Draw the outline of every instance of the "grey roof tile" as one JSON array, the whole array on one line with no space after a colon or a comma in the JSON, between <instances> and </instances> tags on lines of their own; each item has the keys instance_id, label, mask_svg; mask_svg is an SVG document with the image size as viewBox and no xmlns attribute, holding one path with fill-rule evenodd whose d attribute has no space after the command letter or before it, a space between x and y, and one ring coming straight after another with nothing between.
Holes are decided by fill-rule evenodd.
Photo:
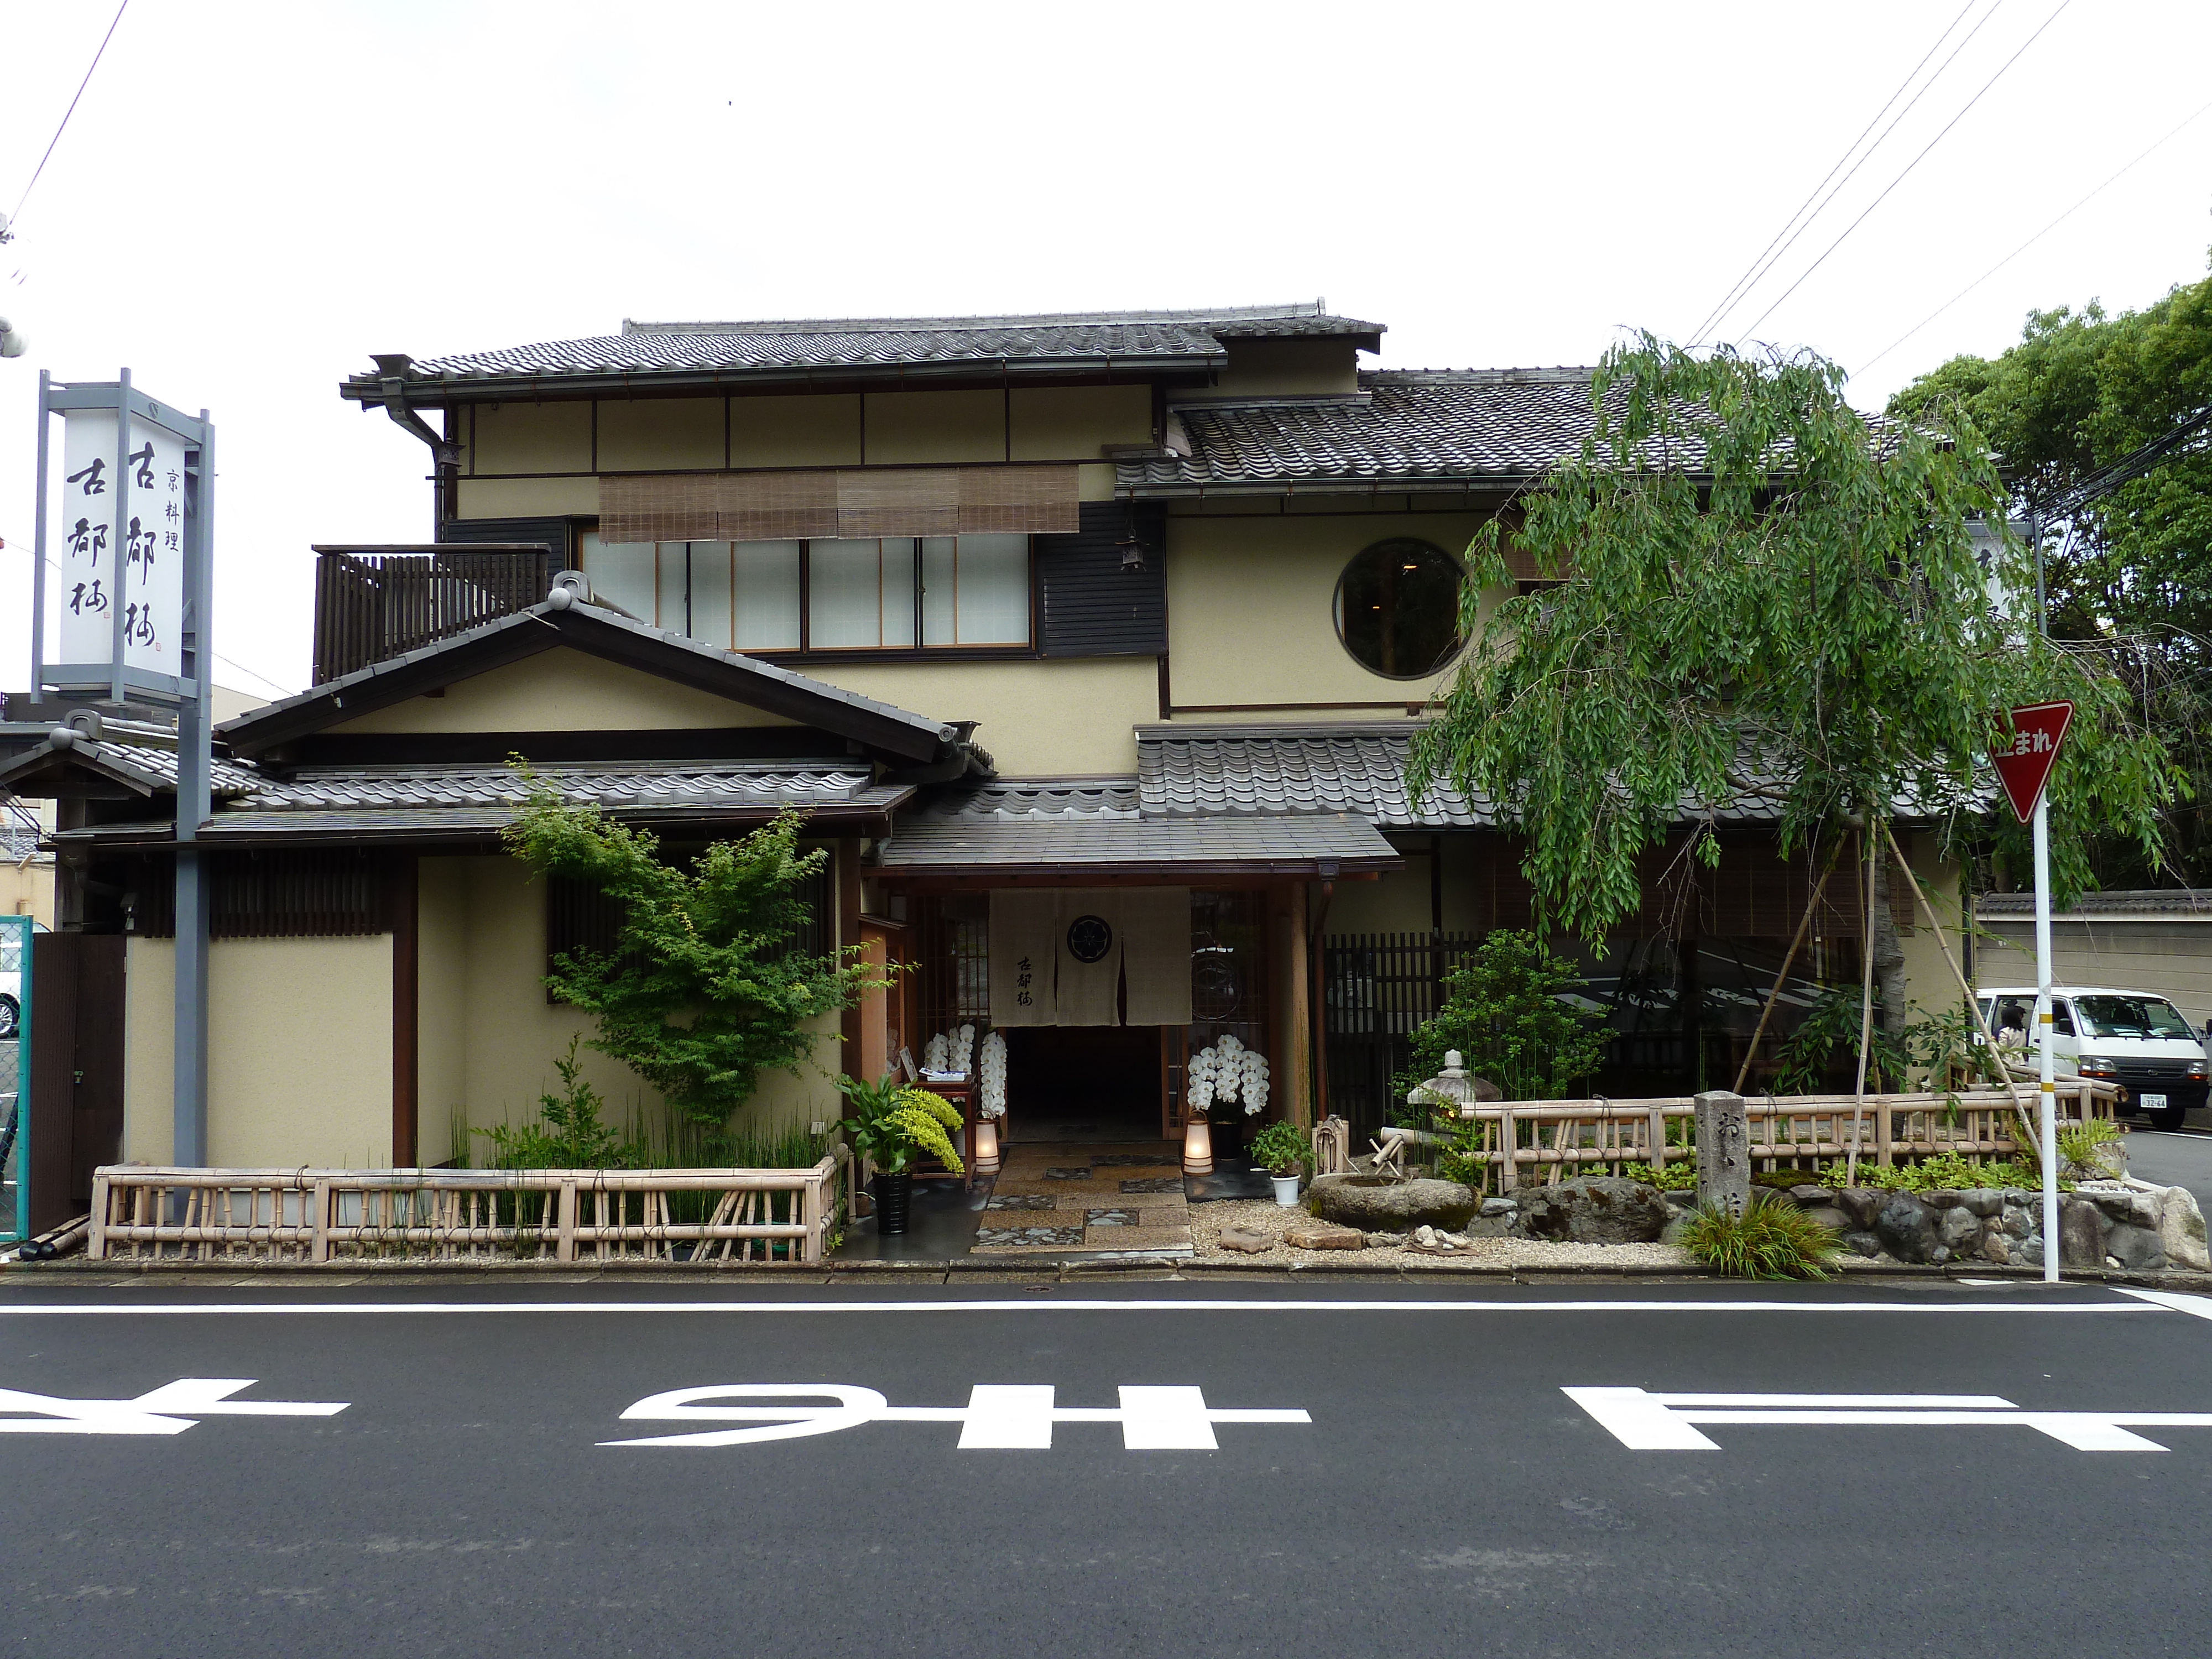
<instances>
[{"instance_id":1,"label":"grey roof tile","mask_svg":"<svg viewBox=\"0 0 2212 1659\"><path fill-rule=\"evenodd\" d=\"M1380 336L1382 325L1328 315L1317 302L1205 310L1127 311L996 316L641 323L626 320L619 335L544 342L424 360L412 364L409 378L456 381L617 374L774 374L822 370L873 370L965 362L1049 362L1119 359L1182 360L1199 368L1219 361L1222 338L1276 336ZM364 373L348 384L374 391L380 376Z\"/></svg>"},{"instance_id":2,"label":"grey roof tile","mask_svg":"<svg viewBox=\"0 0 2212 1659\"><path fill-rule=\"evenodd\" d=\"M1327 863L1348 870L1395 868L1401 858L1370 822L1347 815L1258 816L1239 818L1144 818L1103 813L1031 819L927 814L902 817L890 839L878 844L873 862L886 872L918 872L964 869L1038 873L1077 872L1173 874L1233 872L1310 873Z\"/></svg>"},{"instance_id":3,"label":"grey roof tile","mask_svg":"<svg viewBox=\"0 0 2212 1659\"><path fill-rule=\"evenodd\" d=\"M2107 918L2118 919L2179 917L2212 921L2212 890L2176 889L2172 890L2121 890L2085 892L2064 910L2054 913L2061 919ZM1983 893L1976 900L1976 915L1984 921L2028 921L2033 917L2034 898L2033 892Z\"/></svg>"}]
</instances>

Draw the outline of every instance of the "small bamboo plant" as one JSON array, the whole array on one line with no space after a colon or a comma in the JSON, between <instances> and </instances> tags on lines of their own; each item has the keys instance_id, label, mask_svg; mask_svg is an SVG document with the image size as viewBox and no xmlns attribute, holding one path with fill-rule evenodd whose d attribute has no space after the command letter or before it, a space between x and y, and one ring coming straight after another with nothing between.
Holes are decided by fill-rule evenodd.
<instances>
[{"instance_id":1,"label":"small bamboo plant","mask_svg":"<svg viewBox=\"0 0 2212 1659\"><path fill-rule=\"evenodd\" d=\"M964 1165L947 1132L963 1126L961 1112L944 1098L927 1090L904 1085L897 1072L890 1072L874 1084L841 1075L836 1081L854 1112L838 1126L850 1137L855 1148L881 1173L894 1175L909 1172L921 1154L934 1156L952 1173L964 1174Z\"/></svg>"}]
</instances>

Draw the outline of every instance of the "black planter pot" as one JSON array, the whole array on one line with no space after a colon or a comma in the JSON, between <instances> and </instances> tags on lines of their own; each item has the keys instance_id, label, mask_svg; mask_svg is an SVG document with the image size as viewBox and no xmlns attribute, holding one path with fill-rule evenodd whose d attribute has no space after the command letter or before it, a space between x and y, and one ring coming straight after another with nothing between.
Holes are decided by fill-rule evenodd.
<instances>
[{"instance_id":1,"label":"black planter pot","mask_svg":"<svg viewBox=\"0 0 2212 1659\"><path fill-rule=\"evenodd\" d=\"M913 1180L910 1171L894 1174L879 1173L872 1176L868 1186L875 1204L875 1216L878 1235L902 1234L908 1231Z\"/></svg>"}]
</instances>

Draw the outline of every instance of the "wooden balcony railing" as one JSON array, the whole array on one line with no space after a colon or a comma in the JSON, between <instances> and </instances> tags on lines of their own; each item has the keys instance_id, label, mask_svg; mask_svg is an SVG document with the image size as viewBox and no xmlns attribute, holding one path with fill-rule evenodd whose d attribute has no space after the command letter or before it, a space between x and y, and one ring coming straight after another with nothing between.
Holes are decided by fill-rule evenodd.
<instances>
[{"instance_id":1,"label":"wooden balcony railing","mask_svg":"<svg viewBox=\"0 0 2212 1659\"><path fill-rule=\"evenodd\" d=\"M552 550L541 544L478 544L400 546L317 545L313 679L319 684L524 609L546 598L553 567Z\"/></svg>"}]
</instances>

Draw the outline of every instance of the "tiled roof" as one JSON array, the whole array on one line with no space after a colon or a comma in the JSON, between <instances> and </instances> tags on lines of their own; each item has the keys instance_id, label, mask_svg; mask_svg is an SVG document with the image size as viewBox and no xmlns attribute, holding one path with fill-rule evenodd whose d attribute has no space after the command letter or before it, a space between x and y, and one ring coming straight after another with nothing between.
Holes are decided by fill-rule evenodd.
<instances>
[{"instance_id":1,"label":"tiled roof","mask_svg":"<svg viewBox=\"0 0 2212 1659\"><path fill-rule=\"evenodd\" d=\"M1411 731L1347 725L1328 726L1236 726L1207 728L1152 726L1139 727L1139 779L1145 812L1180 817L1350 811L1386 828L1485 828L1493 820L1486 803L1479 807L1446 784L1437 787L1417 810L1406 788L1404 773Z\"/></svg>"},{"instance_id":2,"label":"tiled roof","mask_svg":"<svg viewBox=\"0 0 2212 1659\"><path fill-rule=\"evenodd\" d=\"M554 624L556 633L566 627L597 624L647 639L710 663L726 674L734 690L753 678L902 726L945 744L954 740L955 728L937 720L811 678L750 655L726 649L630 618L594 603L557 610L549 600L395 657L387 659L220 723L215 729L220 737L250 735L253 728L281 714L322 702L337 708L347 691L413 665L459 651L472 643L507 630Z\"/></svg>"},{"instance_id":3,"label":"tiled roof","mask_svg":"<svg viewBox=\"0 0 2212 1659\"><path fill-rule=\"evenodd\" d=\"M42 831L35 825L0 822L0 859L15 865L27 860L48 856L40 854L39 849Z\"/></svg>"},{"instance_id":4,"label":"tiled roof","mask_svg":"<svg viewBox=\"0 0 2212 1659\"><path fill-rule=\"evenodd\" d=\"M174 748L105 738L96 741L79 737L66 751L56 750L50 741L9 758L0 769L0 784L49 766L62 752L143 793L173 793L177 787L177 757ZM258 784L258 773L218 755L210 764L210 792L218 799L245 794Z\"/></svg>"},{"instance_id":5,"label":"tiled roof","mask_svg":"<svg viewBox=\"0 0 2212 1659\"><path fill-rule=\"evenodd\" d=\"M408 366L404 378L463 382L571 377L710 374L757 378L833 370L877 371L941 365L1139 362L1204 368L1220 362L1222 337L1335 335L1380 337L1382 325L1328 315L1316 303L1208 310L1059 313L957 318L855 319L644 323L626 320L619 335L529 343L507 349L427 359ZM375 392L382 375L373 372L352 377L348 391Z\"/></svg>"},{"instance_id":6,"label":"tiled roof","mask_svg":"<svg viewBox=\"0 0 2212 1659\"><path fill-rule=\"evenodd\" d=\"M873 863L885 872L915 873L962 870L1035 873L1089 872L1142 874L1261 873L1314 874L1329 864L1342 871L1395 869L1402 860L1370 823L1349 815L1283 815L1231 819L1141 818L1115 811L1030 819L927 814L900 818L890 838L878 844Z\"/></svg>"},{"instance_id":7,"label":"tiled roof","mask_svg":"<svg viewBox=\"0 0 2212 1659\"><path fill-rule=\"evenodd\" d=\"M1134 818L1139 816L1140 802L1137 780L1124 776L1089 779L996 780L979 785L957 786L936 792L916 809L921 815L1001 821L1075 818L1097 817Z\"/></svg>"},{"instance_id":8,"label":"tiled roof","mask_svg":"<svg viewBox=\"0 0 2212 1659\"><path fill-rule=\"evenodd\" d=\"M1436 484L1534 477L1577 451L1594 428L1588 368L1492 371L1363 371L1358 394L1176 403L1171 410L1182 428L1188 453L1121 463L1118 483L1124 494L1174 494L1205 488L1339 480L1358 483Z\"/></svg>"},{"instance_id":9,"label":"tiled roof","mask_svg":"<svg viewBox=\"0 0 2212 1659\"><path fill-rule=\"evenodd\" d=\"M2100 919L2135 920L2175 917L2212 921L2212 890L2177 889L2173 890L2123 890L2083 893L2066 909L2055 913L2062 920ZM1984 893L1976 899L1977 916L1984 921L2027 922L2033 920L2035 897L2032 892Z\"/></svg>"},{"instance_id":10,"label":"tiled roof","mask_svg":"<svg viewBox=\"0 0 2212 1659\"><path fill-rule=\"evenodd\" d=\"M528 793L520 778L504 768L460 766L306 768L287 777L246 769L252 787L242 798L225 804L203 834L210 841L276 837L343 838L490 832L510 823ZM689 817L715 819L765 814L785 807L886 814L912 796L910 787L872 783L868 771L829 761L786 763L675 763L540 764L533 769L539 780L572 804L596 805L617 818L664 823ZM147 821L61 832L63 840L119 841L167 838L169 823Z\"/></svg>"}]
</instances>

